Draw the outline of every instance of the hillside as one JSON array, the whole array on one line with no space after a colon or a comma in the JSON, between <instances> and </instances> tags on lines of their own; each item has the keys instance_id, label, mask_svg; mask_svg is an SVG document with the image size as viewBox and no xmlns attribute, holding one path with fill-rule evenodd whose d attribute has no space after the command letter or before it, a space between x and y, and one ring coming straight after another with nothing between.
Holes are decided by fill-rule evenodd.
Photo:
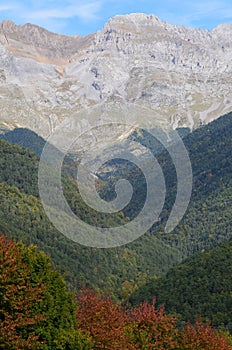
<instances>
[{"instance_id":1,"label":"hillside","mask_svg":"<svg viewBox=\"0 0 232 350\"><path fill-rule=\"evenodd\" d=\"M59 269L67 274L67 279L72 287L87 286L110 291L116 296L123 299L146 280L148 273L159 275L165 272L174 264L180 261L179 252L174 248L170 248L152 236L147 235L127 246L113 249L105 250L84 247L70 241L57 231L49 221L38 198L37 179L37 169L39 160L34 153L24 148L10 144L4 140L0 140L0 230L12 238L21 239L27 244L34 243L51 255L53 261ZM109 218L103 216L97 217L89 212L81 200L74 183L70 178L64 177L67 197L74 211L82 218L93 224L99 224L110 225L123 222L123 218L120 214Z\"/></svg>"},{"instance_id":2,"label":"hillside","mask_svg":"<svg viewBox=\"0 0 232 350\"><path fill-rule=\"evenodd\" d=\"M232 132L232 114L230 113L209 124L208 126L200 128L183 139L188 151L192 166L193 176L193 185L192 196L189 207L180 225L173 231L171 235L162 235L162 239L167 242L173 242L173 244L180 247L185 255L203 249L213 247L219 242L231 237L231 214L232 192L231 174L232 172L232 156L231 152ZM167 200L167 211L171 202L175 186L175 180L173 181L173 172L168 164L165 173L169 174L168 181L169 194Z\"/></svg>"},{"instance_id":3,"label":"hillside","mask_svg":"<svg viewBox=\"0 0 232 350\"><path fill-rule=\"evenodd\" d=\"M46 142L45 140L34 132L28 129L24 128L16 128L10 131L5 131L4 133L0 134L0 139L6 140L7 141L12 144L15 144L28 149L32 151L33 151L39 158L41 154L44 146L45 146Z\"/></svg>"},{"instance_id":4,"label":"hillside","mask_svg":"<svg viewBox=\"0 0 232 350\"><path fill-rule=\"evenodd\" d=\"M33 245L27 247L21 242L17 243L7 239L4 235L0 235L0 292L1 296L0 303L1 316L0 321L0 348L6 350L42 349L47 350L95 350L102 349L115 350L122 349L133 350L157 348L183 349L196 350L196 343L199 350L232 350L230 334L216 331L207 324L198 321L193 325L187 324L180 329L177 323L177 319L166 313L163 307L159 309L153 304L143 303L136 307L124 307L113 301L111 297L97 293L92 290L79 291L75 294L68 291L64 279L53 266L48 256Z\"/></svg>"},{"instance_id":5,"label":"hillside","mask_svg":"<svg viewBox=\"0 0 232 350\"><path fill-rule=\"evenodd\" d=\"M110 18L98 32L83 37L59 35L31 23L16 25L12 20L4 20L0 25L0 350L101 350L159 350L232 350L232 74L232 24L222 24L211 30L189 28L164 22L153 14L131 13ZM100 24L100 2L84 5L68 0L63 11L56 10L51 3L48 10L35 11L35 7L23 12L32 19L39 16L51 25L75 26L75 18L81 22L86 14ZM11 14L17 6L0 6L0 12ZM194 23L198 23L196 7L192 14Z\"/></svg>"},{"instance_id":6,"label":"hillside","mask_svg":"<svg viewBox=\"0 0 232 350\"><path fill-rule=\"evenodd\" d=\"M175 196L175 172L166 152L161 152L157 156L162 167L167 181L167 197L160 224L149 233L134 242L123 247L105 250L83 247L70 241L58 232L49 221L38 198L37 173L39 158L31 151L9 143L4 140L0 140L0 171L1 193L0 230L8 235L17 239L22 239L27 244L32 243L36 244L47 253L51 254L53 260L60 270L66 273L71 286L90 286L110 291L116 296L124 300L140 286L144 285L147 279L165 274L173 266L180 262L182 258L190 255L195 252L210 248L231 237L231 200L232 196L231 175L231 113L185 136L184 141L188 149L192 163L194 179L193 193L189 208L184 218L172 234L164 234L164 225ZM109 215L98 215L87 207L81 199L74 182L70 177L64 174L63 182L67 198L74 211L84 220L95 225L111 225L123 223L124 219L122 213L113 217ZM137 173L134 180L138 203L141 199L144 191ZM27 131L20 129L16 133L10 131L9 135L16 135L16 138L8 138L13 142L20 143ZM30 147L36 149L38 138L33 134ZM137 201L131 203L132 212ZM128 179L132 179L129 172Z\"/></svg>"},{"instance_id":7,"label":"hillside","mask_svg":"<svg viewBox=\"0 0 232 350\"><path fill-rule=\"evenodd\" d=\"M196 252L213 247L220 242L231 238L232 192L232 184L231 180L232 166L232 155L231 151L232 133L232 112L195 131L182 138L188 152L192 167L193 177L193 183L192 194L188 209L184 217L175 230L170 233L165 233L164 228L175 200L177 189L177 181L175 168L167 150L158 149L158 155L156 141L152 141L151 137L137 137L137 140L148 147L156 156L162 169L166 183L166 196L164 208L160 216L160 222L152 227L150 232L164 242L179 249L184 257ZM112 194L111 190L115 181L121 178L126 178L133 184L135 195L130 203L124 210L124 214L131 218L135 217L143 205L146 197L146 183L139 169L128 164L115 161L112 166L111 172L107 173L107 177L111 181L101 190L103 198L111 198Z\"/></svg>"},{"instance_id":8,"label":"hillside","mask_svg":"<svg viewBox=\"0 0 232 350\"><path fill-rule=\"evenodd\" d=\"M183 321L194 321L195 317L200 315L205 320L209 321L217 328L232 330L232 317L231 287L232 275L231 266L232 228L231 224L232 212L232 187L231 174L232 156L231 152L232 132L232 117L231 113L211 123L206 127L200 128L183 139L189 153L193 170L193 192L189 207L183 220L171 234L165 234L162 226L155 227L152 232L161 239L180 249L184 257L189 256L183 263L169 270L167 274L159 279L151 277L149 281L131 295L131 303L137 303L143 300L151 300L155 294L159 305L163 303L169 312L179 315ZM169 176L169 190L171 199L175 181L172 177L169 165L166 165L166 172ZM164 216L164 224L168 214L169 202L167 202L167 212Z\"/></svg>"},{"instance_id":9,"label":"hillside","mask_svg":"<svg viewBox=\"0 0 232 350\"><path fill-rule=\"evenodd\" d=\"M151 280L133 295L130 300L134 303L138 303L142 300L147 300L151 301L155 294L159 305L164 303L167 311L173 314L179 314L182 320L194 322L196 316L201 316L203 320L210 321L215 328L228 329L231 333L232 329L232 299L231 295L232 285L232 239L228 242L208 251L197 254L189 258L179 265L169 270L165 277L155 280Z\"/></svg>"}]
</instances>

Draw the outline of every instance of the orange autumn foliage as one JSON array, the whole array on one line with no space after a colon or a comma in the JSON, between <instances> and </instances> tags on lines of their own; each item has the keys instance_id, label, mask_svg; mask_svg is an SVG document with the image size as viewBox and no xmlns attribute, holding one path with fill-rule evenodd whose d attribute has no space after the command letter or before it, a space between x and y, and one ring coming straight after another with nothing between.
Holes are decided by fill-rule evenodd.
<instances>
[{"instance_id":1,"label":"orange autumn foliage","mask_svg":"<svg viewBox=\"0 0 232 350\"><path fill-rule=\"evenodd\" d=\"M208 324L204 324L198 321L197 321L195 325L187 324L181 334L183 349L192 350L197 350L195 349L204 350L231 350L232 346L228 344L227 340L224 335L217 332L211 328Z\"/></svg>"},{"instance_id":2,"label":"orange autumn foliage","mask_svg":"<svg viewBox=\"0 0 232 350\"><path fill-rule=\"evenodd\" d=\"M152 305L146 302L141 303L138 307L134 307L126 311L130 318L130 327L127 329L130 333L130 340L133 344L135 349L160 349L164 348L173 349L178 349L178 331L176 328L176 318L165 314L163 305L160 309L155 309L155 303L156 301L154 297Z\"/></svg>"},{"instance_id":3,"label":"orange autumn foliage","mask_svg":"<svg viewBox=\"0 0 232 350\"><path fill-rule=\"evenodd\" d=\"M79 327L83 332L86 332L90 335L94 342L94 349L127 349L126 345L127 341L125 334L125 326L127 323L127 316L121 305L114 304L109 296L103 297L91 290L85 290L79 295L78 300L79 306L76 314Z\"/></svg>"},{"instance_id":4,"label":"orange autumn foliage","mask_svg":"<svg viewBox=\"0 0 232 350\"><path fill-rule=\"evenodd\" d=\"M77 331L76 327L83 333L74 334L72 339L65 339L61 345L62 340L60 334L64 336L62 332L58 334L51 346L37 336L36 330L40 330L46 318L39 313L41 303L43 299L46 286L39 281L33 284L31 277L31 271L24 258L19 244L7 240L4 236L0 234L0 345L0 349L8 350L45 349L58 349L75 350L79 349L138 350L163 350L167 349L174 350L232 350L232 346L229 343L229 337L216 331L207 324L197 321L194 325L188 324L182 329L177 328L177 319L165 313L164 306L155 308L155 298L152 304L144 302L137 307L123 307L112 300L110 296L102 296L91 290L82 291L77 298L78 306L69 298L65 308L76 310L77 326L74 322L73 331ZM54 299L58 297L58 289L55 289ZM61 294L63 306L66 294ZM68 338L72 337L72 333L68 332ZM66 312L64 317L72 315ZM65 328L62 322L62 331ZM70 331L70 323L67 330ZM64 285L60 283L59 287Z\"/></svg>"},{"instance_id":5,"label":"orange autumn foliage","mask_svg":"<svg viewBox=\"0 0 232 350\"><path fill-rule=\"evenodd\" d=\"M42 285L34 287L31 285L29 272L25 263L23 263L19 248L13 241L7 241L4 235L0 235L0 244L1 248L0 255L0 348L5 350L34 349L41 349L40 345L38 341L38 337L31 332L31 327L36 323L44 318L34 310L34 304L39 303L43 290L43 286Z\"/></svg>"},{"instance_id":6,"label":"orange autumn foliage","mask_svg":"<svg viewBox=\"0 0 232 350\"><path fill-rule=\"evenodd\" d=\"M78 298L77 321L82 332L87 332L91 337L93 344L93 349L124 350L150 349L159 350L171 349L180 350L232 350L232 346L228 344L226 337L222 334L215 331L209 325L198 322L194 325L188 324L181 330L179 330L176 323L177 319L171 316L165 314L163 305L160 309L155 309L155 298L152 304L145 302L141 303L138 307L131 307L124 308L112 301L110 297L102 297L93 291L83 291Z\"/></svg>"}]
</instances>

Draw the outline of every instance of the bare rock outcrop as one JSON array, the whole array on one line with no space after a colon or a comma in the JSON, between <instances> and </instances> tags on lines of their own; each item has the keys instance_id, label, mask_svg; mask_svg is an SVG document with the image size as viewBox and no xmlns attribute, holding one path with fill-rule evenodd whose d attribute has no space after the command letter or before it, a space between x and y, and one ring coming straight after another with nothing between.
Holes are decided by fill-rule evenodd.
<instances>
[{"instance_id":1,"label":"bare rock outcrop","mask_svg":"<svg viewBox=\"0 0 232 350\"><path fill-rule=\"evenodd\" d=\"M232 24L223 24L212 30L192 29L163 22L153 15L131 14L112 18L96 34L85 37L70 37L56 34L30 24L19 26L10 21L5 21L0 24L0 123L5 127L22 126L29 127L46 138L60 122L81 109L112 102L134 103L145 106L154 112L154 125L161 125L167 128L172 127L185 126L193 129L203 123L207 123L223 114L232 110Z\"/></svg>"}]
</instances>

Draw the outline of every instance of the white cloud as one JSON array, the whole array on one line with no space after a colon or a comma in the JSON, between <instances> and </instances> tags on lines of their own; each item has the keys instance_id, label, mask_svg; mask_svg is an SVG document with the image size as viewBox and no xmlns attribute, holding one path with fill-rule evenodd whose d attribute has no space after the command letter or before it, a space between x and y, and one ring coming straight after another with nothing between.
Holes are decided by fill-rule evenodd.
<instances>
[{"instance_id":1,"label":"white cloud","mask_svg":"<svg viewBox=\"0 0 232 350\"><path fill-rule=\"evenodd\" d=\"M98 13L101 7L102 3L99 1L89 3L85 4L69 5L65 6L62 8L50 9L38 10L34 10L26 13L25 16L26 17L31 20L36 20L43 19L41 20L60 19L67 19L75 17L77 17L85 21L87 21L95 19L98 17Z\"/></svg>"},{"instance_id":2,"label":"white cloud","mask_svg":"<svg viewBox=\"0 0 232 350\"><path fill-rule=\"evenodd\" d=\"M79 12L79 17L85 20L89 20L94 19L98 17L98 13L102 6L102 3L98 1L99 2L91 3L84 5L80 6L78 10Z\"/></svg>"},{"instance_id":3,"label":"white cloud","mask_svg":"<svg viewBox=\"0 0 232 350\"><path fill-rule=\"evenodd\" d=\"M160 16L161 18L176 24L181 24L194 27L197 23L201 23L206 26L211 22L225 22L232 19L232 9L231 2L226 0L220 1L208 1L210 0L202 1L198 0L181 2L179 0L172 2L173 10L171 11L166 11L160 6ZM168 4L167 7L168 10Z\"/></svg>"},{"instance_id":4,"label":"white cloud","mask_svg":"<svg viewBox=\"0 0 232 350\"><path fill-rule=\"evenodd\" d=\"M195 2L194 4L195 12L193 13L194 17L199 16L204 17L208 17L212 15L215 15L224 17L225 16L230 17L232 13L232 9L231 4L227 3L229 2L219 1L207 1L203 2Z\"/></svg>"},{"instance_id":5,"label":"white cloud","mask_svg":"<svg viewBox=\"0 0 232 350\"><path fill-rule=\"evenodd\" d=\"M16 8L16 6L12 5L8 4L10 5L0 5L0 12L12 10Z\"/></svg>"},{"instance_id":6,"label":"white cloud","mask_svg":"<svg viewBox=\"0 0 232 350\"><path fill-rule=\"evenodd\" d=\"M20 24L22 23L29 22L39 25L53 31L70 33L75 32L88 33L88 31L96 31L108 18L121 13L140 12L153 13L158 16L161 20L168 21L174 24L181 24L190 27L202 26L206 28L218 25L220 23L231 21L232 15L232 11L231 0L171 0L162 1L146 0L137 0L133 2L132 0L35 0L9 0L9 6L6 1L0 1L0 20L5 19L6 16Z\"/></svg>"}]
</instances>

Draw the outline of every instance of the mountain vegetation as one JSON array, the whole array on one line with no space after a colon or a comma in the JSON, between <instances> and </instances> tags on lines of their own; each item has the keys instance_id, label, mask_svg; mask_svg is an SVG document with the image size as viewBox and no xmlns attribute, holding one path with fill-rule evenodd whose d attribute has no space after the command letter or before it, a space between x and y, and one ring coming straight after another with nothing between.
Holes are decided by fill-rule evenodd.
<instances>
[{"instance_id":1,"label":"mountain vegetation","mask_svg":"<svg viewBox=\"0 0 232 350\"><path fill-rule=\"evenodd\" d=\"M38 196L37 172L39 160L34 153L24 148L10 144L4 140L0 140L0 230L12 238L20 240L27 244L33 243L51 255L53 261L60 270L65 273L71 287L88 287L110 291L117 297L124 299L147 278L148 271L152 271L156 276L165 272L175 263L180 262L180 256L177 250L166 245L153 236L147 235L128 246L104 250L85 247L69 240L56 230L47 217ZM109 225L115 222L123 223L123 216L119 215L114 218L94 215L89 212L81 199L74 182L71 177L64 177L67 199L75 212L78 212L79 217L97 225L102 224Z\"/></svg>"},{"instance_id":2,"label":"mountain vegetation","mask_svg":"<svg viewBox=\"0 0 232 350\"><path fill-rule=\"evenodd\" d=\"M90 349L89 340L81 332L77 330L77 323L75 314L76 310L76 305L74 302L74 295L66 290L64 279L61 276L52 266L50 259L43 252L39 252L35 246L27 247L20 242L16 244L2 235L0 237L1 260L0 289L0 348L8 350L29 349Z\"/></svg>"},{"instance_id":3,"label":"mountain vegetation","mask_svg":"<svg viewBox=\"0 0 232 350\"><path fill-rule=\"evenodd\" d=\"M40 349L50 350L55 349L59 350L122 349L177 349L232 350L231 340L228 334L213 330L209 325L198 322L194 325L187 324L179 330L177 326L177 319L166 314L163 307L156 309L154 300L152 304L145 302L136 307L121 307L108 296L102 296L90 290L80 291L76 297L67 290L65 283L58 271L53 268L50 259L33 245L26 247L22 242L16 243L0 235L0 256L1 262L0 273L0 347L7 350Z\"/></svg>"},{"instance_id":4,"label":"mountain vegetation","mask_svg":"<svg viewBox=\"0 0 232 350\"><path fill-rule=\"evenodd\" d=\"M0 350L101 350L146 350L232 350L232 233L231 228L232 206L232 131L231 88L232 24L223 24L212 30L192 29L163 22L153 15L141 14L115 15L97 33L82 37L59 35L29 23L19 26L8 20L0 24L0 278ZM48 136L56 133L57 128L75 133L74 125L81 132L75 154L66 155L62 164L61 185L53 182L61 162L44 163L47 170L45 189L52 201L51 210L60 210L56 195L61 187L65 198L74 214L92 227L120 227L137 216L143 207L147 196L147 184L142 169L130 162L114 157L117 143L146 161L146 153L139 143L153 153L159 164L165 179L165 202L158 219L148 232L130 244L110 249L99 249L78 244L64 236L48 219L39 193L38 182L38 169L41 155ZM133 195L129 204L122 211L112 214L100 213L89 207L81 197L76 181L79 158L84 150L94 148L96 155L102 140L105 145L108 139L111 145L107 151L113 159L102 166L98 174L92 174L100 196L108 202L116 196L116 181L122 178L128 180L133 188ZM165 227L176 199L178 190L177 172L169 152L149 131L133 127L145 123L158 131L176 128L187 150L192 165L193 181L192 196L186 213L172 232L166 232ZM55 155L63 156L60 150L51 145ZM149 189L154 204L158 196ZM118 129L119 119L126 125ZM63 225L63 215L56 215ZM95 160L102 159L100 153ZM89 228L83 235L87 236Z\"/></svg>"},{"instance_id":5,"label":"mountain vegetation","mask_svg":"<svg viewBox=\"0 0 232 350\"><path fill-rule=\"evenodd\" d=\"M231 294L232 286L232 239L228 242L220 245L210 250L193 255L177 266L169 270L167 274L159 279L152 279L133 294L130 299L132 303L138 303L145 299L151 301L154 295L156 295L158 305L165 304L166 310L173 314L178 314L181 319L185 321L194 321L196 317L200 315L203 320L211 322L214 328L225 329L232 332L232 298Z\"/></svg>"},{"instance_id":6,"label":"mountain vegetation","mask_svg":"<svg viewBox=\"0 0 232 350\"><path fill-rule=\"evenodd\" d=\"M46 143L46 142L43 138L31 130L24 128L14 128L16 129L6 131L5 133L1 134L0 135L0 139L6 140L7 141L12 144L15 144L33 151L39 158Z\"/></svg>"},{"instance_id":7,"label":"mountain vegetation","mask_svg":"<svg viewBox=\"0 0 232 350\"><path fill-rule=\"evenodd\" d=\"M192 195L187 212L182 220L175 230L170 233L165 233L164 228L175 200L177 191L177 180L174 166L168 151L163 149L155 139L152 143L152 137L144 135L135 136L135 139L150 149L155 155L162 169L166 183L166 198L164 207L160 217L161 220L151 229L151 233L164 242L179 249L184 258L196 252L214 247L219 243L229 239L231 236L231 223L232 209L231 205L232 193L232 184L231 180L232 166L232 155L231 151L232 133L232 112L205 126L199 128L193 132L182 137L191 161L193 176L193 182ZM110 186L107 185L101 189L102 195L105 199L110 198L110 191L115 181L121 177L129 179L135 188L135 193L130 204L124 209L124 215L133 218L142 207L146 198L147 187L139 169L137 169L129 164L127 167L119 162L115 162L112 172L108 176L110 179Z\"/></svg>"},{"instance_id":8,"label":"mountain vegetation","mask_svg":"<svg viewBox=\"0 0 232 350\"><path fill-rule=\"evenodd\" d=\"M15 244L2 237L2 250L13 249L15 257L19 271L6 280L3 272L3 285L15 279L15 283L9 289L9 300L14 293L19 298L16 303L3 311L3 349L11 342L15 342L15 349L27 346L32 348L40 340L45 349L56 348L58 338L63 339L59 349L72 349L72 344L81 341L88 350L96 342L95 348L104 348L100 342L111 341L112 334L118 331L123 342L129 341L135 346L127 349L148 348L154 339L152 321L143 321L144 313L153 317L157 310L152 302L154 295L160 311L162 303L171 317L162 312L162 317L166 315L169 324L173 324L173 329L169 329L172 335L189 331L182 338L191 341L185 349L195 349L191 337L205 336L205 331L223 342L218 334L200 322L192 326L199 314L203 321L210 322L213 328L232 331L231 310L231 201L232 195L231 170L231 136L232 128L231 113L191 133L184 133L183 139L191 159L193 171L193 192L189 207L183 220L171 234L164 233L164 227L175 198L176 190L176 181L175 170L167 152L149 143L162 167L165 176L167 189L166 200L160 222L153 227L150 232L134 242L122 247L107 249L99 249L81 246L65 237L51 224L45 213L38 194L38 171L39 157L32 151L18 145L21 136L19 130L13 144L5 140L0 140L0 229L8 238L25 242ZM120 169L120 176L126 175L132 182L135 187L136 196L133 200L129 211L118 213L114 216L108 217L90 210L82 200L73 177L76 165L68 159L64 167L62 178L65 195L73 210L81 218L91 224L102 226L123 224L136 210L137 204L144 198L145 188L136 169L129 173L132 168ZM102 331L107 323L104 305L101 319L96 318L96 323L84 318L87 312L84 308L85 303L92 303L92 312L89 316L93 321L95 306L106 302L108 311L112 307L112 321L116 317L115 330ZM59 291L65 307L73 316L64 316L68 323L58 321L55 331L52 326L63 312L58 306L50 312L50 305L54 305L52 300ZM29 294L25 301L15 286L22 281L26 286L21 289ZM67 292L66 288L78 293L79 312L73 305L74 294ZM55 293L47 298L52 302L41 300L46 290L45 285ZM101 183L101 195L107 196L109 192L109 185ZM111 292L112 301L94 292ZM95 325L103 321L101 334L96 333ZM133 304L132 311L123 307L128 300ZM51 261L44 253L40 253L34 244L50 256ZM19 327L8 339L9 329L15 329ZM53 265L64 275L65 282L55 269ZM88 292L79 295L79 291L87 288ZM207 349L204 341L198 348ZM15 310L23 310L26 318ZM140 136L140 143L146 142L145 138ZM47 333L41 328L46 323ZM57 283L56 287L51 285L53 279ZM171 344L179 341L178 335ZM145 339L151 342L144 346ZM38 302L36 309L31 306ZM30 270L30 278L25 272ZM141 315L141 323L136 323ZM218 349L217 345L208 349ZM43 268L52 272L45 273ZM9 311L13 309L11 318ZM37 152L42 149L38 146ZM31 272L35 268L37 272Z\"/></svg>"}]
</instances>

